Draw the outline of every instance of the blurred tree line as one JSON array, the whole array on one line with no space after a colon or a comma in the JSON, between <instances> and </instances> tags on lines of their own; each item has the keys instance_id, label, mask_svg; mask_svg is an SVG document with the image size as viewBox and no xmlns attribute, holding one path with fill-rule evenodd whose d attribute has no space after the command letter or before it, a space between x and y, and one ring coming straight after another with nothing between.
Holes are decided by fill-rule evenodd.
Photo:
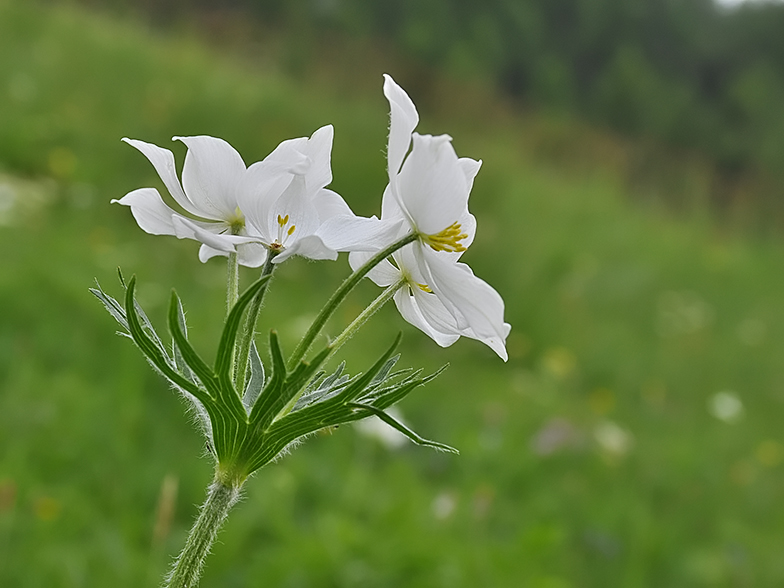
<instances>
[{"instance_id":1,"label":"blurred tree line","mask_svg":"<svg viewBox=\"0 0 784 588\"><path fill-rule=\"evenodd\" d=\"M113 4L142 6L159 16L177 17L192 9L239 9L255 16L266 26L299 34L337 33L351 37L383 39L407 56L452 73L483 77L523 102L558 111L576 113L630 135L659 140L675 146L698 149L712 156L726 172L756 167L784 176L784 30L784 4L773 2L751 3L732 10L716 5L713 0L453 0L141 0L107 0Z\"/></svg>"}]
</instances>

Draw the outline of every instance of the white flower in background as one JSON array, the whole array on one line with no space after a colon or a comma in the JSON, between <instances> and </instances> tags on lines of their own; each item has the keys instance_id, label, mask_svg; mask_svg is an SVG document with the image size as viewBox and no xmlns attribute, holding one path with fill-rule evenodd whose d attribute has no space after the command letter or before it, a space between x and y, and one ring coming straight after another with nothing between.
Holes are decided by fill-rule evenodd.
<instances>
[{"instance_id":1,"label":"white flower in background","mask_svg":"<svg viewBox=\"0 0 784 588\"><path fill-rule=\"evenodd\" d=\"M735 392L729 391L722 391L713 395L708 402L708 409L711 415L720 420L730 424L734 424L740 421L743 416L744 408L742 401Z\"/></svg>"},{"instance_id":2,"label":"white flower in background","mask_svg":"<svg viewBox=\"0 0 784 588\"><path fill-rule=\"evenodd\" d=\"M395 302L404 319L423 331L442 346L449 346L461 336L477 339L488 345L506 361L505 340L511 328L503 319L504 304L500 295L488 284L475 276L469 267L457 261L473 240L476 227L475 219L468 211L468 198L481 162L466 158L458 158L447 134L436 137L413 133L419 119L415 106L406 93L387 74L383 89L391 108L391 120L387 155L389 183L383 195L381 223L396 229L395 239L413 231L419 237L415 242L392 255L394 264L386 261L370 272L369 277L380 286L388 286L404 280L405 284L395 295ZM351 266L356 268L389 243L376 239L363 251L355 250L350 257Z\"/></svg>"},{"instance_id":3,"label":"white flower in background","mask_svg":"<svg viewBox=\"0 0 784 588\"><path fill-rule=\"evenodd\" d=\"M594 428L594 436L600 448L607 454L614 457L622 457L629 453L634 444L634 438L631 433L616 423L608 420L600 423Z\"/></svg>"}]
</instances>

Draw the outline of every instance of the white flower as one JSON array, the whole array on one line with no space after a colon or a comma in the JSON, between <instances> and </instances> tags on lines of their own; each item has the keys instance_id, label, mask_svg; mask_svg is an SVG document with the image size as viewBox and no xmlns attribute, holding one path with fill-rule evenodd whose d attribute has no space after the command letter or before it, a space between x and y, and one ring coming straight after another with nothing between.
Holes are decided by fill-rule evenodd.
<instances>
[{"instance_id":1,"label":"white flower","mask_svg":"<svg viewBox=\"0 0 784 588\"><path fill-rule=\"evenodd\" d=\"M339 218L358 220L339 194L325 188L332 180L330 161L334 127L328 125L319 129L309 138L300 138L284 141L263 161L250 166L239 194L239 207L245 213L247 233L267 248L279 252L273 262L279 263L295 254L314 259L337 259L337 250L324 242L333 242L331 229L324 224L328 219ZM275 170L289 166L290 173L282 175Z\"/></svg>"},{"instance_id":2,"label":"white flower","mask_svg":"<svg viewBox=\"0 0 784 588\"><path fill-rule=\"evenodd\" d=\"M394 265L388 261L376 267L368 276L379 285L386 286L403 281L407 285L395 294L395 302L405 320L422 330L442 346L449 346L462 335L482 341L506 361L505 340L511 328L503 319L504 305L502 298L490 285L475 276L469 267L457 260L474 239L476 223L467 206L469 195L481 162L466 158L458 158L447 135L435 137L413 133L419 119L415 107L408 96L389 76L385 76L384 93L390 103L391 119L388 148L388 168L389 182L382 200L382 223L397 226L397 239L412 231L419 237L415 242L393 254ZM370 258L372 252L356 251L349 257L354 269ZM390 243L376 241L371 250L378 251Z\"/></svg>"},{"instance_id":3,"label":"white flower","mask_svg":"<svg viewBox=\"0 0 784 588\"><path fill-rule=\"evenodd\" d=\"M266 253L262 246L254 244L245 245L237 249L237 245L250 243L254 240L246 236L244 216L238 207L238 197L246 172L246 167L240 155L226 142L221 139L207 136L174 137L188 146L182 173L182 183L178 180L173 153L169 150L138 140L122 139L127 143L139 150L150 160L172 197L193 219L178 213L164 203L158 191L153 188L143 188L131 192L115 202L129 206L136 221L143 230L153 235L170 235L198 240L203 244L198 255L203 262L215 255L226 255L237 250L240 263L254 268L263 263ZM277 175L286 173L279 169Z\"/></svg>"},{"instance_id":4,"label":"white flower","mask_svg":"<svg viewBox=\"0 0 784 588\"><path fill-rule=\"evenodd\" d=\"M314 234L326 219L336 216L356 218L339 195L323 188L331 181L330 159L333 131L332 126L325 126L315 132L311 138L299 138L283 142L265 159L247 168L239 154L224 140L206 136L174 138L186 143L188 150L182 172L182 185L177 178L173 154L167 150L142 141L123 139L148 157L176 202L195 218L190 218L173 210L165 204L157 190L150 188L135 190L116 202L129 206L140 227L147 232L194 239L203 243L198 254L202 261L237 251L239 264L257 268L266 261L268 249L278 250L277 263L295 254L317 259L334 259L338 254Z\"/></svg>"}]
</instances>

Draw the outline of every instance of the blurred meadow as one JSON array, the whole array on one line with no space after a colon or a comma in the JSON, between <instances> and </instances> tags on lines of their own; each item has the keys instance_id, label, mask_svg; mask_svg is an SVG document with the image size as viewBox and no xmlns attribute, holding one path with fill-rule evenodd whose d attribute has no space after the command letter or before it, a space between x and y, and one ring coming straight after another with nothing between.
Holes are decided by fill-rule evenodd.
<instances>
[{"instance_id":1,"label":"blurred meadow","mask_svg":"<svg viewBox=\"0 0 784 588\"><path fill-rule=\"evenodd\" d=\"M0 587L154 587L183 542L212 473L201 437L177 399L88 292L96 278L108 293L119 294L116 267L139 278L139 299L160 326L172 286L183 298L196 348L211 358L225 311L225 262L199 263L195 242L144 234L126 209L108 202L142 186L162 187L149 162L119 138L137 138L173 149L180 166L186 149L169 141L173 135L209 134L227 139L249 163L262 159L277 143L334 123L333 184L359 215L379 214L389 110L381 92L382 72L391 73L420 107L422 133L450 133L458 154L484 160L470 200L480 229L464 259L505 297L511 330L507 365L480 343L463 339L445 351L402 320L391 305L345 347L350 374L363 369L403 330L401 366L450 369L401 404L403 418L424 436L459 447L460 457L380 442L349 426L314 438L252 478L207 563L202 587L578 587L784 586L784 205L784 53L781 39L764 32L783 20L780 6L718 10L711 2L611 1L584 18L595 27L570 46L575 54L596 57L604 26L616 29L620 12L689 5L671 19L706 14L725 32L746 23L725 45L733 68L710 95L686 85L690 70L665 72L655 57L696 45L716 57L718 42L684 26L641 68L647 35L631 26L598 68L595 96L566 74L569 56L544 52L534 76L527 68L547 39L549 16L536 1L487 3L478 16L463 2L432 1L405 26L403 2L392 19L356 2L230 2L220 11L205 2L36 2L0 0L0 524ZM336 263L290 260L276 276L258 330L278 329L288 350L349 269L344 255ZM333 336L378 293L370 282L359 287L327 330ZM476 25L461 45L440 34L450 5ZM518 36L493 30L493 12L513 11L520 19L503 21ZM318 16L331 5L357 9L355 20ZM589 3L573 0L553 4L584 7Z\"/></svg>"}]
</instances>

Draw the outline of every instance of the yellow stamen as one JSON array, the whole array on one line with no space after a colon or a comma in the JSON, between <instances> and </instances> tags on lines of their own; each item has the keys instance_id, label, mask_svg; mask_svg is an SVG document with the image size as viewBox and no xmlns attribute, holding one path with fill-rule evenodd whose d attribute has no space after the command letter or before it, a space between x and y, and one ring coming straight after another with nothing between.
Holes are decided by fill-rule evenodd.
<instances>
[{"instance_id":1,"label":"yellow stamen","mask_svg":"<svg viewBox=\"0 0 784 588\"><path fill-rule=\"evenodd\" d=\"M432 289L428 286L425 284L423 284L419 283L418 286L421 290L428 293L432 293Z\"/></svg>"},{"instance_id":2,"label":"yellow stamen","mask_svg":"<svg viewBox=\"0 0 784 588\"><path fill-rule=\"evenodd\" d=\"M461 224L456 222L437 234L422 236L423 241L436 251L461 252L467 249L459 242L468 238L467 234L462 232Z\"/></svg>"},{"instance_id":3,"label":"yellow stamen","mask_svg":"<svg viewBox=\"0 0 784 588\"><path fill-rule=\"evenodd\" d=\"M287 233L289 236L292 235L296 228L296 227L297 226L293 225L288 229Z\"/></svg>"}]
</instances>

